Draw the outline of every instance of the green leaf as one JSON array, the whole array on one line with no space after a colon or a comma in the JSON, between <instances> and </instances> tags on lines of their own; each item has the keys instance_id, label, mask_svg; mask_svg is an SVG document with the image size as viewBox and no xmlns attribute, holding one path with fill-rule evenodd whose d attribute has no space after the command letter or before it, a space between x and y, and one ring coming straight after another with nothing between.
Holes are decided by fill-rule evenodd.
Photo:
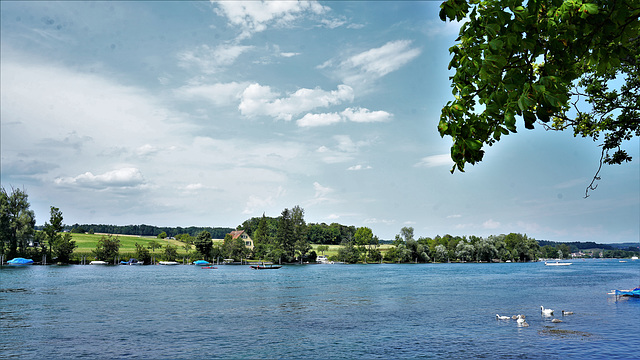
<instances>
[{"instance_id":1,"label":"green leaf","mask_svg":"<svg viewBox=\"0 0 640 360\"><path fill-rule=\"evenodd\" d=\"M531 112L529 111L525 111L523 114L525 124L525 128L530 129L534 129L533 123L534 124L536 120L536 119L535 115Z\"/></svg>"},{"instance_id":2,"label":"green leaf","mask_svg":"<svg viewBox=\"0 0 640 360\"><path fill-rule=\"evenodd\" d=\"M502 40L496 39L489 41L489 45L492 50L498 50L502 49L504 44Z\"/></svg>"}]
</instances>

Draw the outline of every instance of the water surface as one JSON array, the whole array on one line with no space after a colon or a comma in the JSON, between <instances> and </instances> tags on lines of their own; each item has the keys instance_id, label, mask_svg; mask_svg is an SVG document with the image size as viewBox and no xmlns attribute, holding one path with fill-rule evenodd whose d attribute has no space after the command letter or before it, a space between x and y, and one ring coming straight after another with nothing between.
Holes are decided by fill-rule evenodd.
<instances>
[{"instance_id":1,"label":"water surface","mask_svg":"<svg viewBox=\"0 0 640 360\"><path fill-rule=\"evenodd\" d=\"M637 358L640 347L640 299L618 300L606 293L612 289L636 287L640 282L640 261L580 260L567 267L546 267L541 263L480 264L332 265L286 266L279 270L255 271L246 266L220 266L215 271L193 266L48 266L4 267L0 270L0 358L28 357L39 358L131 358L190 359L199 357L214 358L383 358L599 358L620 359ZM515 320L497 321L497 315L525 314L529 327L518 327ZM554 309L562 323L555 323L540 314L540 305ZM562 317L562 309L573 311L574 315Z\"/></svg>"}]
</instances>

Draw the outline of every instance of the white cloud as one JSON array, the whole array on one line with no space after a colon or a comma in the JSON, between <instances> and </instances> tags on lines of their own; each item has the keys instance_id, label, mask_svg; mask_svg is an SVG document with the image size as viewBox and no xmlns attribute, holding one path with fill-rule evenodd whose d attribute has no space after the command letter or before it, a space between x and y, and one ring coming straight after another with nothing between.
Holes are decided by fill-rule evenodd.
<instances>
[{"instance_id":1,"label":"white cloud","mask_svg":"<svg viewBox=\"0 0 640 360\"><path fill-rule=\"evenodd\" d=\"M74 186L101 190L109 188L128 188L139 187L145 184L145 180L138 168L127 167L107 172L103 174L95 175L89 171L74 177L61 177L54 180L57 185L68 186Z\"/></svg>"},{"instance_id":2,"label":"white cloud","mask_svg":"<svg viewBox=\"0 0 640 360\"><path fill-rule=\"evenodd\" d=\"M372 169L372 167L368 165L362 165L358 164L350 167L346 169L350 171L354 171L367 170Z\"/></svg>"},{"instance_id":3,"label":"white cloud","mask_svg":"<svg viewBox=\"0 0 640 360\"><path fill-rule=\"evenodd\" d=\"M302 118L297 121L297 125L301 127L311 127L324 126L334 124L342 121L342 117L336 113L325 113L321 114L307 114Z\"/></svg>"},{"instance_id":4,"label":"white cloud","mask_svg":"<svg viewBox=\"0 0 640 360\"><path fill-rule=\"evenodd\" d=\"M332 188L323 186L319 183L314 181L313 185L315 192L314 197L308 204L309 206L321 203L329 202L333 201L333 200L329 198L329 194L333 193L335 191Z\"/></svg>"},{"instance_id":5,"label":"white cloud","mask_svg":"<svg viewBox=\"0 0 640 360\"><path fill-rule=\"evenodd\" d=\"M353 90L350 86L344 85L338 85L337 90L331 91L326 91L319 88L311 89L303 88L285 97L279 98L280 94L272 91L270 87L255 83L248 86L242 94L239 109L242 114L249 117L264 115L278 119L290 121L293 116L320 107L326 107L348 101L353 101Z\"/></svg>"},{"instance_id":6,"label":"white cloud","mask_svg":"<svg viewBox=\"0 0 640 360\"><path fill-rule=\"evenodd\" d=\"M376 80L390 73L399 69L420 55L421 49L411 47L412 41L408 40L395 40L387 43L379 48L375 48L359 53L339 62L338 66L333 64L337 61L332 59L327 61L318 67L320 69L336 67L335 71L345 84L354 85L363 85Z\"/></svg>"},{"instance_id":7,"label":"white cloud","mask_svg":"<svg viewBox=\"0 0 640 360\"><path fill-rule=\"evenodd\" d=\"M253 214L257 212L264 211L264 209L273 205L279 198L283 196L287 192L280 186L268 195L262 197L257 195L250 195L247 201L245 208L242 213L246 215Z\"/></svg>"},{"instance_id":8,"label":"white cloud","mask_svg":"<svg viewBox=\"0 0 640 360\"><path fill-rule=\"evenodd\" d=\"M357 108L348 108L344 110L341 114L347 119L354 122L366 123L373 122L383 122L387 121L391 118L391 114L385 111L371 111L365 108L355 107Z\"/></svg>"},{"instance_id":9,"label":"white cloud","mask_svg":"<svg viewBox=\"0 0 640 360\"><path fill-rule=\"evenodd\" d=\"M293 57L295 56L299 56L300 54L301 53L293 52L282 52L281 51L280 56L287 58Z\"/></svg>"},{"instance_id":10,"label":"white cloud","mask_svg":"<svg viewBox=\"0 0 640 360\"><path fill-rule=\"evenodd\" d=\"M210 48L207 44L203 44L192 50L188 50L178 53L179 66L186 68L194 67L206 74L214 74L233 64L240 55L245 52L253 49L253 46L246 46L226 44L220 45L214 48Z\"/></svg>"},{"instance_id":11,"label":"white cloud","mask_svg":"<svg viewBox=\"0 0 640 360\"><path fill-rule=\"evenodd\" d=\"M358 108L348 108L340 113L307 114L296 122L299 127L313 127L330 125L341 122L348 121L363 123L388 121L393 116L389 113L384 111L371 111L365 108L356 107Z\"/></svg>"},{"instance_id":12,"label":"white cloud","mask_svg":"<svg viewBox=\"0 0 640 360\"><path fill-rule=\"evenodd\" d=\"M329 8L321 5L315 1L213 1L211 2L217 5L216 13L220 16L226 17L231 25L241 28L241 33L237 39L242 39L250 37L255 33L265 31L267 27L272 25L280 27L290 27L298 20L306 14L314 14L318 15L326 12Z\"/></svg>"},{"instance_id":13,"label":"white cloud","mask_svg":"<svg viewBox=\"0 0 640 360\"><path fill-rule=\"evenodd\" d=\"M451 159L450 154L442 154L438 155L428 156L421 159L418 163L414 164L414 167L424 167L431 168L429 167L448 166L452 166L453 162Z\"/></svg>"}]
</instances>

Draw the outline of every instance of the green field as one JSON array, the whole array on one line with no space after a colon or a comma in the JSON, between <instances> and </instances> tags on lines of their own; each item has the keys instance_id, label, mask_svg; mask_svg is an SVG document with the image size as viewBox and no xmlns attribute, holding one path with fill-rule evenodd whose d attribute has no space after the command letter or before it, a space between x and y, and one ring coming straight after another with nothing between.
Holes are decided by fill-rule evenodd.
<instances>
[{"instance_id":1,"label":"green field","mask_svg":"<svg viewBox=\"0 0 640 360\"><path fill-rule=\"evenodd\" d=\"M176 240L159 239L155 237L146 237L127 235L113 235L113 237L117 237L120 242L120 248L119 252L122 254L131 253L135 253L136 249L135 244L137 243L147 248L150 241L155 241L164 246L170 244L177 247L178 254L185 254L184 243ZM75 254L82 255L91 255L93 250L95 250L98 242L102 237L108 235L100 234L72 234L72 238L76 243L78 247L74 251ZM156 249L150 254L158 254L162 253L163 249Z\"/></svg>"}]
</instances>

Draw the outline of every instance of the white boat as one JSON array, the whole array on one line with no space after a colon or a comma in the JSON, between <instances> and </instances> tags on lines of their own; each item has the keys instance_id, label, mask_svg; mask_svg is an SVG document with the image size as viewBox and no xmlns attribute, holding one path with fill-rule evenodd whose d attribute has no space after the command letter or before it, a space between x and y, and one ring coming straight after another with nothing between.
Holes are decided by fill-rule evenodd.
<instances>
[{"instance_id":1,"label":"white boat","mask_svg":"<svg viewBox=\"0 0 640 360\"><path fill-rule=\"evenodd\" d=\"M160 261L159 264L162 265L179 265L179 263L174 261Z\"/></svg>"},{"instance_id":2,"label":"white boat","mask_svg":"<svg viewBox=\"0 0 640 360\"><path fill-rule=\"evenodd\" d=\"M326 264L333 264L333 262L328 260L327 256L325 255L319 255L318 257L317 255L316 261L317 263Z\"/></svg>"},{"instance_id":3,"label":"white boat","mask_svg":"<svg viewBox=\"0 0 640 360\"><path fill-rule=\"evenodd\" d=\"M90 265L108 265L109 263L105 261L101 261L95 260L96 261L92 261L91 260Z\"/></svg>"},{"instance_id":4,"label":"white boat","mask_svg":"<svg viewBox=\"0 0 640 360\"><path fill-rule=\"evenodd\" d=\"M638 256L633 256L632 255L631 260L638 260Z\"/></svg>"},{"instance_id":5,"label":"white boat","mask_svg":"<svg viewBox=\"0 0 640 360\"><path fill-rule=\"evenodd\" d=\"M555 263L547 262L545 260L545 265L548 266L568 266L573 264L570 262L560 262L556 261Z\"/></svg>"}]
</instances>

